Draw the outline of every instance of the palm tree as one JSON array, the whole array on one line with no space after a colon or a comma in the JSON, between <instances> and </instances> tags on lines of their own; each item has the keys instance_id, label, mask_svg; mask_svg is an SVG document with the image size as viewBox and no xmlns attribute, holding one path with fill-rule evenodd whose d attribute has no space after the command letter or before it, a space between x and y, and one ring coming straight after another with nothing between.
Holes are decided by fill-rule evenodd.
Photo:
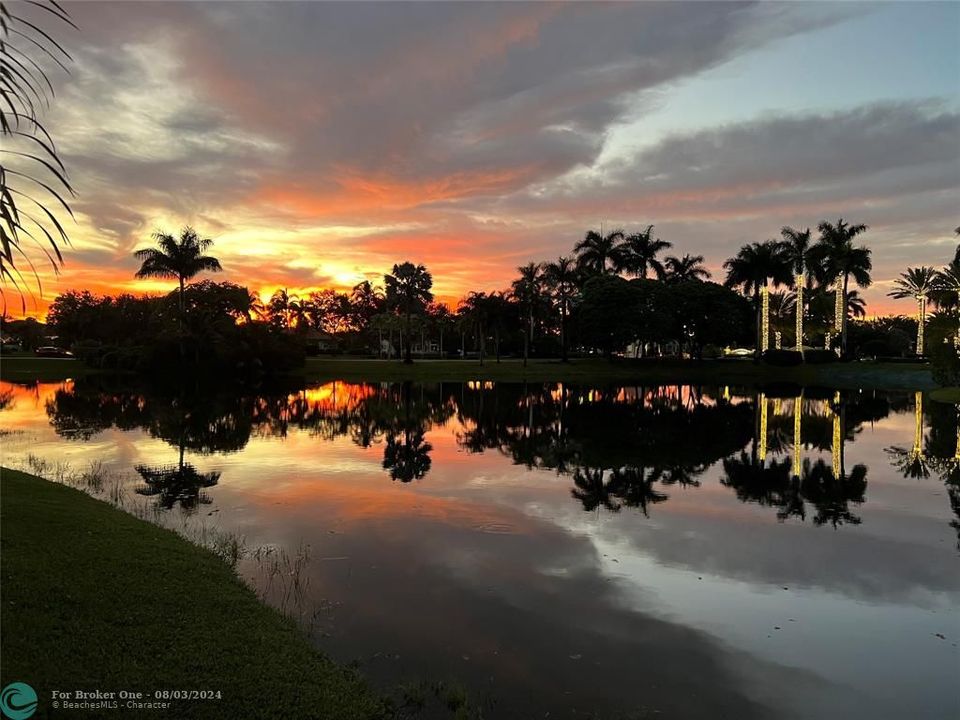
<instances>
[{"instance_id":1,"label":"palm tree","mask_svg":"<svg viewBox=\"0 0 960 720\"><path fill-rule=\"evenodd\" d=\"M294 312L294 308L297 304L299 299L297 295L289 293L288 289L282 288L274 292L270 298L266 306L266 311L271 320L274 324L284 328L291 328Z\"/></svg>"},{"instance_id":2,"label":"palm tree","mask_svg":"<svg viewBox=\"0 0 960 720\"><path fill-rule=\"evenodd\" d=\"M785 225L781 230L785 259L792 264L795 275L793 286L796 294L795 315L796 351L802 351L803 333L803 321L804 307L803 292L806 281L806 271L811 244L811 230L808 228L801 231Z\"/></svg>"},{"instance_id":3,"label":"palm tree","mask_svg":"<svg viewBox=\"0 0 960 720\"><path fill-rule=\"evenodd\" d=\"M646 279L648 270L652 270L659 279L663 279L665 274L664 265L657 258L658 254L672 247L671 243L658 239L652 239L653 225L649 225L644 231L628 235L624 239L615 262L615 268L618 272L622 272Z\"/></svg>"},{"instance_id":4,"label":"palm tree","mask_svg":"<svg viewBox=\"0 0 960 720\"><path fill-rule=\"evenodd\" d=\"M570 302L576 290L578 275L574 261L568 257L560 257L557 261L547 264L544 269L545 281L551 292L552 297L560 313L561 347L561 357L563 361L567 362L567 323Z\"/></svg>"},{"instance_id":5,"label":"palm tree","mask_svg":"<svg viewBox=\"0 0 960 720\"><path fill-rule=\"evenodd\" d=\"M524 332L523 366L527 366L530 348L533 338L535 312L542 302L544 287L544 276L543 265L536 263L529 263L516 269L521 276L514 280L511 286L511 297L518 302L526 320Z\"/></svg>"},{"instance_id":6,"label":"palm tree","mask_svg":"<svg viewBox=\"0 0 960 720\"><path fill-rule=\"evenodd\" d=\"M12 285L20 297L22 307L25 312L23 276L18 267L21 260L32 270L38 287L41 283L29 253L31 244L37 247L57 273L62 264L61 246L70 242L68 236L56 214L60 208L73 219L73 214L65 198L75 195L55 144L40 118L42 110L49 108L55 92L47 71L55 64L67 73L72 57L51 34L20 13L29 3L0 3L0 94L4 100L0 108L0 155L5 155L0 164L0 283ZM39 7L58 20L76 29L67 11L57 2L34 4ZM6 309L6 298L0 286L0 296Z\"/></svg>"},{"instance_id":7,"label":"palm tree","mask_svg":"<svg viewBox=\"0 0 960 720\"><path fill-rule=\"evenodd\" d=\"M860 319L866 317L866 302L864 298L862 298L857 290L852 290L847 293L847 310L850 316Z\"/></svg>"},{"instance_id":8,"label":"palm tree","mask_svg":"<svg viewBox=\"0 0 960 720\"><path fill-rule=\"evenodd\" d=\"M174 279L178 280L178 327L180 331L180 349L182 357L184 350L182 334L184 310L184 291L186 282L202 272L218 272L222 270L221 264L215 257L204 254L213 243L213 239L200 237L192 227L187 226L182 229L178 240L173 235L157 231L152 236L159 247L153 248L143 248L134 252L134 257L141 261L141 266L134 276L138 278L154 277Z\"/></svg>"},{"instance_id":9,"label":"palm tree","mask_svg":"<svg viewBox=\"0 0 960 720\"><path fill-rule=\"evenodd\" d=\"M411 261L393 265L392 274L384 275L388 304L398 309L405 317L405 363L413 363L410 340L411 322L411 316L416 311L424 309L433 298L431 291L432 285L432 277L423 264L415 265Z\"/></svg>"},{"instance_id":10,"label":"palm tree","mask_svg":"<svg viewBox=\"0 0 960 720\"><path fill-rule=\"evenodd\" d=\"M681 258L674 256L668 256L665 260L665 267L664 278L666 282L673 283L691 280L699 281L709 279L711 274L704 264L704 256L686 254Z\"/></svg>"},{"instance_id":11,"label":"palm tree","mask_svg":"<svg viewBox=\"0 0 960 720\"><path fill-rule=\"evenodd\" d=\"M624 231L617 229L605 235L594 230L588 231L583 239L575 245L574 250L577 256L577 267L583 271L595 274L604 274L612 271L620 261L620 247L624 239Z\"/></svg>"},{"instance_id":12,"label":"palm tree","mask_svg":"<svg viewBox=\"0 0 960 720\"><path fill-rule=\"evenodd\" d=\"M724 284L728 287L739 288L747 295L752 295L756 313L757 334L756 355L758 357L765 343L762 295L766 294L768 282L772 282L775 286L791 284L791 265L782 243L770 240L765 242L757 242L743 246L735 257L727 260L724 265L727 271L727 277Z\"/></svg>"},{"instance_id":13,"label":"palm tree","mask_svg":"<svg viewBox=\"0 0 960 720\"><path fill-rule=\"evenodd\" d=\"M847 350L847 319L846 300L849 282L851 276L860 288L869 287L872 281L871 275L872 265L870 249L865 246L853 246L853 239L867 230L867 226L863 224L849 225L841 218L835 224L825 221L818 225L820 236L817 242L810 251L810 257L814 262L822 283L835 279L837 296L836 300L838 328L841 338L840 344L841 352L845 354Z\"/></svg>"},{"instance_id":14,"label":"palm tree","mask_svg":"<svg viewBox=\"0 0 960 720\"><path fill-rule=\"evenodd\" d=\"M894 283L894 289L887 295L897 299L912 298L916 299L918 306L918 326L916 346L916 354L921 357L924 352L924 331L926 315L926 304L936 285L937 273L933 267L923 266L917 268L908 268Z\"/></svg>"}]
</instances>

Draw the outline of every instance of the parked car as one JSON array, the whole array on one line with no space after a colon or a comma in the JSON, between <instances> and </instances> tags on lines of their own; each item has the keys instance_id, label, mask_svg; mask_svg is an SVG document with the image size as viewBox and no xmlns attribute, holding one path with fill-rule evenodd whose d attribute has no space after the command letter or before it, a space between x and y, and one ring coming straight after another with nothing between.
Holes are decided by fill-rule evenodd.
<instances>
[{"instance_id":1,"label":"parked car","mask_svg":"<svg viewBox=\"0 0 960 720\"><path fill-rule=\"evenodd\" d=\"M35 355L39 357L72 358L74 354L65 349L53 346L45 346L39 347L35 350Z\"/></svg>"}]
</instances>

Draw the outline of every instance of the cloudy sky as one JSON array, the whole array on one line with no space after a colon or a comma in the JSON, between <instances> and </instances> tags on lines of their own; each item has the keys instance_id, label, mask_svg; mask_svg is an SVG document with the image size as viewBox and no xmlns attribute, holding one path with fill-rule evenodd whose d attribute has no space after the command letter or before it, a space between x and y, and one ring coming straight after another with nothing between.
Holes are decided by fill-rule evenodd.
<instances>
[{"instance_id":1,"label":"cloudy sky","mask_svg":"<svg viewBox=\"0 0 960 720\"><path fill-rule=\"evenodd\" d=\"M59 33L76 60L71 77L58 77L58 97L48 118L76 187L74 242L61 277L45 279L45 299L67 288L146 291L167 289L163 283L135 281L132 253L157 227L172 231L189 222L213 238L227 278L267 294L282 286L298 292L380 278L394 262L410 259L429 266L439 296L452 302L469 289L502 289L520 264L565 255L588 228L640 228L650 224L678 251L703 254L719 279L721 263L743 243L775 237L784 224L804 227L839 217L870 225L865 241L873 248L876 284L867 294L871 313L912 310L911 303L886 300L890 280L907 265L941 265L952 255L960 210L960 3L848 4L598 3L168 3L76 3L68 6L81 30Z\"/></svg>"}]
</instances>

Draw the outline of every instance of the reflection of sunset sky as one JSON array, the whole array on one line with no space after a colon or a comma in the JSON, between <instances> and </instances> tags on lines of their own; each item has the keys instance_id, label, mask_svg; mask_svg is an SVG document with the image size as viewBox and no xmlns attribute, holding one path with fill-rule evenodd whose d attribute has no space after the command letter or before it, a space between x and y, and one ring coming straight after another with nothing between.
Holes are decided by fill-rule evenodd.
<instances>
[{"instance_id":1,"label":"reflection of sunset sky","mask_svg":"<svg viewBox=\"0 0 960 720\"><path fill-rule=\"evenodd\" d=\"M783 224L805 227L839 216L868 223L877 283L866 292L870 313L913 312L912 304L886 298L891 282L906 264L940 266L953 254L958 153L958 6L953 3L820 4L544 3L413 5L301 3L107 3L89 2L70 6L81 31L60 33L76 62L69 77L56 77L57 99L45 122L55 137L78 193L64 272L59 277L37 262L45 290L36 314L59 292L75 287L100 292L168 292L170 283L135 280L132 253L157 227L171 231L188 222L215 239L225 278L265 295L283 287L298 294L325 287L345 289L365 279L378 280L396 262L408 259L429 265L440 298L451 303L469 290L504 289L518 265L566 254L589 227L643 228L652 223L677 251L704 255L715 276L741 243L775 236Z\"/></svg>"},{"instance_id":2,"label":"reflection of sunset sky","mask_svg":"<svg viewBox=\"0 0 960 720\"><path fill-rule=\"evenodd\" d=\"M337 603L330 636L320 642L340 659L396 652L408 672L506 673L535 687L571 673L611 672L611 660L623 652L622 672L635 670L627 658L645 653L630 643L654 643L650 629L633 625L654 619L703 637L678 639L677 651L711 654L745 685L744 694L764 702L807 704L811 718L835 708L905 711L916 702L946 702L956 650L933 635L939 631L955 643L958 629L946 619L955 615L960 591L949 507L941 481L903 479L890 466L883 448L913 442L913 411L909 409L865 425L845 447L847 469L861 462L869 467L865 503L854 508L864 524L815 528L810 520L778 522L773 508L738 501L733 490L720 484L719 462L698 478L701 487L658 486L670 499L650 507L648 519L635 508L587 512L570 496L572 477L547 469L528 470L494 449L472 454L457 444L465 429L456 416L427 431L433 465L424 479L407 484L391 481L382 467L384 440L363 449L344 436L329 441L292 426L284 437L255 434L239 454L201 455L187 451L187 460L203 471L222 471L221 483L208 490L217 514L204 520L244 534L252 545L269 544L294 549L303 541L312 547L311 586L322 600ZM177 457L176 447L138 431L107 430L85 443L55 437L44 408L59 384L23 389L3 383L17 395L15 405L0 413L0 428L26 431L3 439L8 459L31 452L51 460L68 459L76 468L96 459L125 470L137 463L170 463ZM329 382L289 396L332 412L349 411L374 392L371 387ZM770 414L792 427L793 402L770 403ZM658 396L688 404L689 388L663 388ZM826 417L826 401L805 402L804 417ZM829 452L804 448L803 458L831 460ZM637 391L625 389L615 394L621 402L636 402ZM571 669L570 655L584 655L584 665ZM777 701L757 689L768 681ZM521 641L525 626L539 635ZM589 392L570 401L591 402ZM733 403L751 401L734 393Z\"/></svg>"}]
</instances>

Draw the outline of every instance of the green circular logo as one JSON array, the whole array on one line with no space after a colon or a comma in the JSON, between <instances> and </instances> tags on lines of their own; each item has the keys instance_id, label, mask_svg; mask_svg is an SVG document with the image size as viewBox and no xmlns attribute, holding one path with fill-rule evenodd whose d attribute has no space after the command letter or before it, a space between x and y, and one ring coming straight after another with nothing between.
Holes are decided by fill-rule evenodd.
<instances>
[{"instance_id":1,"label":"green circular logo","mask_svg":"<svg viewBox=\"0 0 960 720\"><path fill-rule=\"evenodd\" d=\"M0 709L4 715L12 720L26 720L34 714L37 708L38 700L37 694L32 687L25 683L19 682L13 682L6 686L0 693Z\"/></svg>"}]
</instances>

